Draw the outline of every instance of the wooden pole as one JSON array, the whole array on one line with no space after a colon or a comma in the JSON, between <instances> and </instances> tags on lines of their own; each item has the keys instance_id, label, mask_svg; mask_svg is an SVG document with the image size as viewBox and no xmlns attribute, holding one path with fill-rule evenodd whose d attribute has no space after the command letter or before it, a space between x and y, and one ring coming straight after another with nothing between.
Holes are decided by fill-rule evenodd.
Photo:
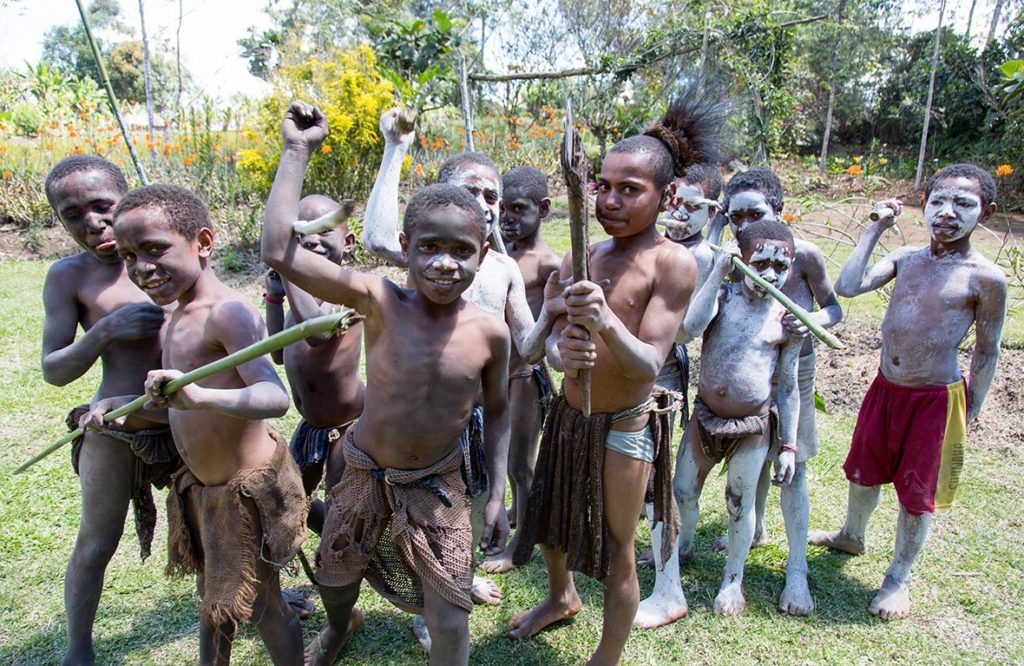
<instances>
[{"instance_id":1,"label":"wooden pole","mask_svg":"<svg viewBox=\"0 0 1024 666\"><path fill-rule=\"evenodd\" d=\"M914 191L920 191L924 167L934 90L935 79L939 57L942 24L946 0L941 0L938 24L936 29L930 75L923 126L919 150L919 156L914 186Z\"/></svg>"},{"instance_id":2,"label":"wooden pole","mask_svg":"<svg viewBox=\"0 0 1024 666\"><path fill-rule=\"evenodd\" d=\"M565 131L560 156L562 170L567 189L573 277L573 283L590 280L589 261L589 234L586 201L583 185L586 175L585 156L581 139L573 124L571 101L567 99L565 114ZM581 401L581 410L585 417L589 417L591 413L591 370L582 368L577 375L576 382L579 388Z\"/></svg>"},{"instance_id":3,"label":"wooden pole","mask_svg":"<svg viewBox=\"0 0 1024 666\"><path fill-rule=\"evenodd\" d=\"M460 49L459 56L460 90L461 96L461 110L464 124L465 138L465 150L470 151L474 151L473 130L473 123L471 101L469 93L467 68L464 55Z\"/></svg>"},{"instance_id":4,"label":"wooden pole","mask_svg":"<svg viewBox=\"0 0 1024 666\"><path fill-rule=\"evenodd\" d=\"M151 64L148 37L145 24L144 13L144 0L139 0L139 6L141 33L143 53L144 76L148 133L148 142L150 146L150 152L154 164L157 158L154 114L151 78Z\"/></svg>"}]
</instances>

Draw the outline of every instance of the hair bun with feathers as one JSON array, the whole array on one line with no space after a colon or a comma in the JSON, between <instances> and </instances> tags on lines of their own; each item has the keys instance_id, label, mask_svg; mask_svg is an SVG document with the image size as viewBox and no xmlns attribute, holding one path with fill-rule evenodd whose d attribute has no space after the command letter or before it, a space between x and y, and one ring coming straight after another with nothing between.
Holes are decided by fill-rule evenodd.
<instances>
[{"instance_id":1,"label":"hair bun with feathers","mask_svg":"<svg viewBox=\"0 0 1024 666\"><path fill-rule=\"evenodd\" d=\"M724 131L729 119L732 105L726 98L724 88L711 85L704 78L694 77L684 84L664 115L645 129L643 134L657 139L665 145L673 156L675 176L684 177L687 167L696 164L717 164L726 157Z\"/></svg>"}]
</instances>

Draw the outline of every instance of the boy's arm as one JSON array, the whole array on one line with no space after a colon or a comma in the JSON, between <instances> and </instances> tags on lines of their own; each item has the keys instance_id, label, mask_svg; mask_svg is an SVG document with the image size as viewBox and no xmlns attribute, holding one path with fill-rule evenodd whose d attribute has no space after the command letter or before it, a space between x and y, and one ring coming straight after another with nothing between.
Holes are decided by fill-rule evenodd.
<instances>
[{"instance_id":1,"label":"boy's arm","mask_svg":"<svg viewBox=\"0 0 1024 666\"><path fill-rule=\"evenodd\" d=\"M302 184L310 157L328 134L326 119L318 109L301 102L292 102L281 125L284 144L278 168L267 203L261 241L261 259L284 278L309 293L329 302L348 305L367 317L374 315L370 308L375 301L383 297L383 279L347 270L316 254L301 249L294 237L291 225L298 216L298 205Z\"/></svg>"},{"instance_id":2,"label":"boy's arm","mask_svg":"<svg viewBox=\"0 0 1024 666\"><path fill-rule=\"evenodd\" d=\"M981 288L975 310L975 344L972 356L967 395L968 401L967 422L971 423L979 414L994 377L1000 352L999 344L1006 314L1007 288L1005 277L1000 274L985 277Z\"/></svg>"},{"instance_id":3,"label":"boy's arm","mask_svg":"<svg viewBox=\"0 0 1024 666\"><path fill-rule=\"evenodd\" d=\"M559 316L566 313L563 293L569 282L559 281L560 271L556 269L549 274L544 289L544 303L539 316L533 328L526 337L523 344L524 348L520 353L529 364L537 364L548 352L548 339Z\"/></svg>"},{"instance_id":4,"label":"boy's arm","mask_svg":"<svg viewBox=\"0 0 1024 666\"><path fill-rule=\"evenodd\" d=\"M403 133L395 126L398 112L395 108L382 115L380 125L385 141L384 151L380 167L368 200L364 215L362 239L363 245L373 254L401 268L408 267L408 261L399 244L399 208L398 203L400 174L405 155L415 136L415 132L410 128L409 132Z\"/></svg>"},{"instance_id":5,"label":"boy's arm","mask_svg":"<svg viewBox=\"0 0 1024 666\"><path fill-rule=\"evenodd\" d=\"M683 321L683 331L690 339L694 339L702 335L718 312L720 291L725 278L732 270L732 256L739 256L739 251L735 245L731 245L715 253L714 261L710 272L707 278L693 297Z\"/></svg>"},{"instance_id":6,"label":"boy's arm","mask_svg":"<svg viewBox=\"0 0 1024 666\"><path fill-rule=\"evenodd\" d=\"M328 314L332 312L329 306L325 307L320 304L309 294L287 281L284 281L284 288L289 305L292 319L294 324L299 324L307 320ZM324 344L334 338L330 335L322 334L306 338L305 342L313 348Z\"/></svg>"},{"instance_id":7,"label":"boy's arm","mask_svg":"<svg viewBox=\"0 0 1024 666\"><path fill-rule=\"evenodd\" d=\"M835 284L835 292L841 296L852 297L880 288L895 277L898 259L912 249L902 248L889 254L868 269L867 264L874 248L883 232L896 224L896 217L901 209L898 202L882 202L893 204L887 207L892 214L868 224L853 251L844 264Z\"/></svg>"},{"instance_id":8,"label":"boy's arm","mask_svg":"<svg viewBox=\"0 0 1024 666\"><path fill-rule=\"evenodd\" d=\"M166 408L158 408L152 409L145 406L129 415L125 415L105 424L103 420L103 415L120 408L138 398L136 395L108 397L91 404L89 411L80 418L78 426L82 428L107 428L112 427L119 428L124 426L129 416L142 418L155 423L168 423L168 414Z\"/></svg>"},{"instance_id":9,"label":"boy's arm","mask_svg":"<svg viewBox=\"0 0 1024 666\"><path fill-rule=\"evenodd\" d=\"M716 245L721 245L721 240L725 226L726 226L728 219L724 212L719 211L713 215L708 225L707 239L709 243Z\"/></svg>"},{"instance_id":10,"label":"boy's arm","mask_svg":"<svg viewBox=\"0 0 1024 666\"><path fill-rule=\"evenodd\" d=\"M58 386L64 386L85 374L95 363L110 344L120 340L139 340L158 335L163 322L164 312L158 305L143 302L128 304L99 320L87 331L76 339L79 322L79 305L74 287L75 279L68 267L58 264L49 270L44 284L43 297L45 315L42 342L42 371L45 382Z\"/></svg>"},{"instance_id":11,"label":"boy's arm","mask_svg":"<svg viewBox=\"0 0 1024 666\"><path fill-rule=\"evenodd\" d=\"M534 335L535 321L527 299L524 280L518 266L511 260L504 265L510 277L505 307L505 317L511 336L512 341L520 355L529 362L534 362L528 352L532 352L533 358L538 358L540 354L538 347L542 346L543 337L538 334Z\"/></svg>"},{"instance_id":12,"label":"boy's arm","mask_svg":"<svg viewBox=\"0 0 1024 666\"><path fill-rule=\"evenodd\" d=\"M819 310L810 313L812 320L825 328L830 328L839 322L842 318L843 312L826 269L824 255L817 245L809 243L802 248L801 262L804 267L806 279L814 300L819 305ZM783 317L783 324L792 335L804 336L809 332L806 326L790 312Z\"/></svg>"},{"instance_id":13,"label":"boy's arm","mask_svg":"<svg viewBox=\"0 0 1024 666\"><path fill-rule=\"evenodd\" d=\"M631 332L607 303L601 286L589 281L578 282L569 288L566 302L569 323L585 327L594 334L600 335L613 360L623 375L637 382L654 381L675 337L689 301L696 278L696 266L692 256L673 245L673 252L662 252L655 258L657 275L672 276L673 279L656 279L636 335Z\"/></svg>"},{"instance_id":14,"label":"boy's arm","mask_svg":"<svg viewBox=\"0 0 1024 666\"><path fill-rule=\"evenodd\" d=\"M284 329L284 300L286 296L282 279L275 271L269 270L265 278L265 290L264 297L266 322L269 335L273 335ZM283 350L278 349L271 353L271 360L278 365L283 364Z\"/></svg>"},{"instance_id":15,"label":"boy's arm","mask_svg":"<svg viewBox=\"0 0 1024 666\"><path fill-rule=\"evenodd\" d=\"M783 346L779 356L779 378L776 390L775 398L779 413L782 445L776 464L776 474L772 482L778 485L788 485L792 480L795 467L796 440L800 402L797 374L798 361L803 341L802 336L792 336Z\"/></svg>"},{"instance_id":16,"label":"boy's arm","mask_svg":"<svg viewBox=\"0 0 1024 666\"><path fill-rule=\"evenodd\" d=\"M207 410L238 418L256 420L280 417L286 413L290 405L290 399L273 366L264 356L238 366L235 370L244 384L242 388L227 389L207 388L192 383L167 397L161 393L164 383L184 374L177 370L154 370L149 373L145 385L150 401L147 407L163 408L168 407L181 410ZM240 302L230 301L213 307L210 315L207 334L213 342L221 343L227 356L266 337L266 330L258 315Z\"/></svg>"},{"instance_id":17,"label":"boy's arm","mask_svg":"<svg viewBox=\"0 0 1024 666\"><path fill-rule=\"evenodd\" d=\"M508 519L505 507L505 483L511 423L508 400L508 367L510 351L510 339L505 327L496 327L491 344L492 352L491 359L483 368L482 383L484 418L483 434L488 478L490 482L489 494L484 513L484 529L481 537L480 548L487 555L499 554L504 550L509 531Z\"/></svg>"}]
</instances>

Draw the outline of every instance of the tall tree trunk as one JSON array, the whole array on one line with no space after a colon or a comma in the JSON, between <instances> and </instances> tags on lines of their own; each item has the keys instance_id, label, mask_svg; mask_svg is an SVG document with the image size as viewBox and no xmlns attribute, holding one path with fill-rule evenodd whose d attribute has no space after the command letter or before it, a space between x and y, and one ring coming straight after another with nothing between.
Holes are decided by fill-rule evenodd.
<instances>
[{"instance_id":1,"label":"tall tree trunk","mask_svg":"<svg viewBox=\"0 0 1024 666\"><path fill-rule=\"evenodd\" d=\"M938 25L936 29L927 98L917 167L914 186L914 191L919 191L921 186L926 153L935 79L939 56L940 46L941 30L946 0L941 0Z\"/></svg>"},{"instance_id":2,"label":"tall tree trunk","mask_svg":"<svg viewBox=\"0 0 1024 666\"><path fill-rule=\"evenodd\" d=\"M829 144L833 121L833 117L835 96L835 87L830 85L830 90L829 99L826 122L822 144L819 168L819 173L824 175L826 171Z\"/></svg>"},{"instance_id":3,"label":"tall tree trunk","mask_svg":"<svg viewBox=\"0 0 1024 666\"><path fill-rule=\"evenodd\" d=\"M706 65L710 34L711 10L711 0L705 0L703 27L703 36L702 41L700 66L701 72L704 72Z\"/></svg>"},{"instance_id":4,"label":"tall tree trunk","mask_svg":"<svg viewBox=\"0 0 1024 666\"><path fill-rule=\"evenodd\" d=\"M965 36L965 40L968 44L970 41L970 37L972 29L973 18L976 6L977 0L972 0L970 6Z\"/></svg>"},{"instance_id":5,"label":"tall tree trunk","mask_svg":"<svg viewBox=\"0 0 1024 666\"><path fill-rule=\"evenodd\" d=\"M473 132L473 123L471 101L469 93L467 67L463 53L459 50L460 97L461 95L461 108L464 124L465 137L464 150L469 151L474 151Z\"/></svg>"},{"instance_id":6,"label":"tall tree trunk","mask_svg":"<svg viewBox=\"0 0 1024 666\"><path fill-rule=\"evenodd\" d=\"M987 37L979 53L979 56L984 53L987 48L989 43L994 39L996 30L998 25L1002 7L1003 0L996 0L992 18Z\"/></svg>"},{"instance_id":7,"label":"tall tree trunk","mask_svg":"<svg viewBox=\"0 0 1024 666\"><path fill-rule=\"evenodd\" d=\"M141 31L144 58L143 63L145 88L148 132L148 142L150 146L151 158L155 161L157 157L157 153L155 145L156 140L151 78L150 54L144 16L144 0L139 0L139 7Z\"/></svg>"},{"instance_id":8,"label":"tall tree trunk","mask_svg":"<svg viewBox=\"0 0 1024 666\"><path fill-rule=\"evenodd\" d=\"M183 20L183 0L179 0L179 13L176 34L176 50L177 72L176 114L180 118L181 114L183 87L183 83L181 59L181 31Z\"/></svg>"}]
</instances>

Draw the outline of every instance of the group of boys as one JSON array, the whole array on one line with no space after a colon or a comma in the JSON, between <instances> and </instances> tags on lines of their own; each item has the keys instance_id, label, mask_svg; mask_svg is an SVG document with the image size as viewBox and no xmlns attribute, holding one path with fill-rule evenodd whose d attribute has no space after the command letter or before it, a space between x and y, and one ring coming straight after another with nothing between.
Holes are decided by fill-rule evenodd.
<instances>
[{"instance_id":1,"label":"group of boys","mask_svg":"<svg viewBox=\"0 0 1024 666\"><path fill-rule=\"evenodd\" d=\"M780 609L801 616L814 609L807 578L808 504L805 465L817 451L814 411L814 349L804 324L735 266L739 260L829 327L842 317L836 294L854 296L896 281L882 328L881 368L861 410L845 469L851 484L848 518L840 533L810 534L811 542L859 554L881 483L895 483L901 506L895 558L869 610L886 619L909 613L908 578L934 509L949 506L958 483L966 426L977 415L995 373L1007 286L1001 271L970 247L970 233L995 211L993 178L976 166L954 164L931 178L924 197L930 247L896 251L868 268L874 245L900 212L899 201L869 227L832 288L820 249L796 239L781 222L782 184L768 169L754 168L732 177L719 204L722 182L712 138L696 107L679 106L641 135L621 140L604 157L596 183L596 218L610 238L589 247L590 280L572 283L572 257L560 260L538 235L551 206L544 174L528 166L501 175L486 156L465 152L442 165L438 183L417 191L398 220L398 176L413 130L400 113L383 115L384 158L366 209L362 242L372 252L409 270L406 286L347 268L340 259L357 241L345 228L299 237L293 222L317 219L339 206L323 196L300 197L307 164L329 132L321 111L296 101L282 123L283 151L266 209L260 255L269 267L265 295L267 324L273 332L344 305L362 314L364 323L338 338L316 337L286 348L280 357L302 420L289 445L268 424L291 404L271 361L263 357L165 396L166 382L264 338L267 328L248 300L219 281L209 264L215 242L208 213L198 196L179 187L155 184L130 191L122 172L101 158L76 155L57 164L46 180L46 193L60 221L86 252L55 263L44 286L43 373L47 382L66 385L102 358L103 378L91 405L73 411L68 424L88 426L72 452L82 489L82 519L64 582L69 641L64 663L93 663L92 629L107 564L115 551L131 500L145 557L156 519L150 485L168 486L168 574L195 574L200 595L200 662L227 664L238 623L253 622L275 663L332 664L363 619L356 606L363 578L398 607L423 615L414 626L433 663L469 663L468 615L474 603L500 603L498 586L474 574L476 544L486 573L501 573L529 561L538 545L548 574L548 594L536 608L511 618L508 636L524 638L581 611L571 572L580 571L604 583L604 623L591 663L618 664L632 626L662 626L687 614L678 566L693 557L700 494L709 470L725 460L728 535L716 545L729 555L713 611L727 616L743 611L742 572L749 549L765 542L763 516L770 483L779 485L790 553ZM315 576L328 621L305 651L296 612L310 613L307 601L279 590L278 570L297 554L308 527L320 535ZM652 596L641 603L633 541L647 503L657 578ZM700 337L701 367L692 411L683 407L690 373L685 344ZM960 377L956 348L973 324L977 335L968 384ZM150 398L144 410L106 424L103 415L143 393ZM679 410L686 425L677 456L672 453L673 417ZM581 370L589 373L592 414L583 414ZM554 396L547 364L566 377ZM727 224L738 243L717 247ZM506 473L512 480L512 508L505 508ZM508 256L491 246L499 232ZM324 478L325 500L311 499ZM363 343L366 384L358 372Z\"/></svg>"}]
</instances>

